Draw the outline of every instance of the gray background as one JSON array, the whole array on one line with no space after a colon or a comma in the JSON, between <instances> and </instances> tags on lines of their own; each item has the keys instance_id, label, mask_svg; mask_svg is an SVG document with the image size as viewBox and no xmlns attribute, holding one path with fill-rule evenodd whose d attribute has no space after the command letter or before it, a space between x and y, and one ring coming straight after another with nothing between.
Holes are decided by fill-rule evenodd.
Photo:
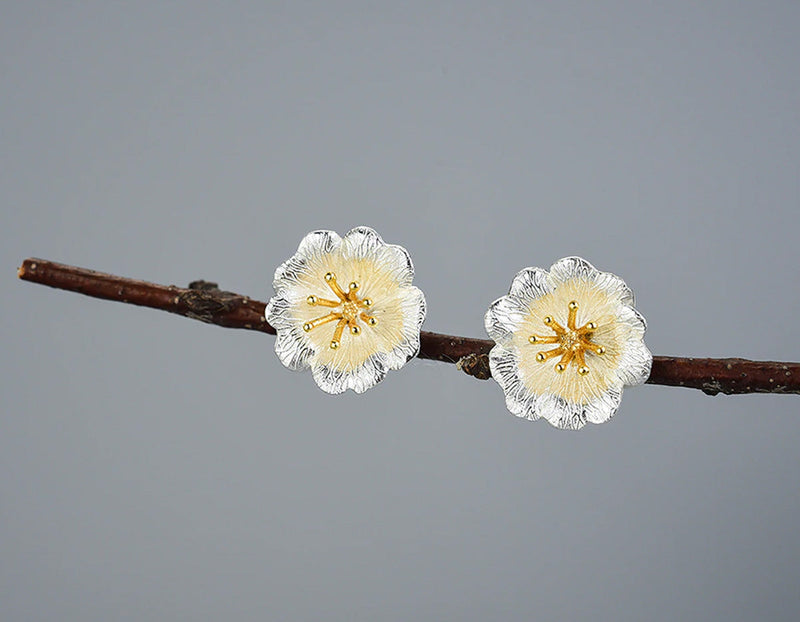
<instances>
[{"instance_id":1,"label":"gray background","mask_svg":"<svg viewBox=\"0 0 800 622\"><path fill-rule=\"evenodd\" d=\"M205 278L261 299L269 298L272 271L311 229L369 225L411 251L429 307L426 329L483 337L482 318L489 301L505 293L516 270L576 253L628 280L649 323L648 342L654 353L795 360L800 356L797 318L800 133L799 10L798 2L530 3L120 3L4 2L0 24L0 105L2 417L0 435L0 619L5 620L485 620L796 619L800 606L799 401L789 396L708 397L697 391L647 386L629 390L613 422L571 434L508 415L498 385L465 377L449 365L415 361L363 396L322 394L307 374L288 372L274 357L272 337L217 328L158 312L95 300L19 282L14 268L31 254L166 284Z\"/></svg>"}]
</instances>

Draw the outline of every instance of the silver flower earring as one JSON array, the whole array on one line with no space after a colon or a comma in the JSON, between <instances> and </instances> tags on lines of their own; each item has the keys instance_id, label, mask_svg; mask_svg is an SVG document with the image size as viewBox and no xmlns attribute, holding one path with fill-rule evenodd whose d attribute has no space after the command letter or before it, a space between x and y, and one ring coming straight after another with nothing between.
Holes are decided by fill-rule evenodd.
<instances>
[{"instance_id":1,"label":"silver flower earring","mask_svg":"<svg viewBox=\"0 0 800 622\"><path fill-rule=\"evenodd\" d=\"M595 269L590 263L579 257L568 257L558 261L547 271L537 268L525 268L514 277L509 294L493 302L484 317L487 334L496 342L490 353L490 368L493 376L503 389L508 409L517 416L533 420L543 417L553 425L565 429L579 429L587 423L603 423L613 416L620 403L623 386L643 383L649 375L653 357L643 342L646 325L644 319L635 308L632 292L618 276Z\"/></svg>"},{"instance_id":2,"label":"silver flower earring","mask_svg":"<svg viewBox=\"0 0 800 622\"><path fill-rule=\"evenodd\" d=\"M384 378L388 370L398 370L419 351L420 328L427 312L423 292L411 284L414 273L411 257L403 247L385 243L377 232L367 227L356 227L342 238L333 231L313 231L303 238L296 253L276 270L273 283L275 294L268 303L265 314L267 320L277 331L275 350L282 363L293 371L310 368L314 379L320 388L329 393L341 393L348 389L361 393L374 386Z\"/></svg>"}]
</instances>

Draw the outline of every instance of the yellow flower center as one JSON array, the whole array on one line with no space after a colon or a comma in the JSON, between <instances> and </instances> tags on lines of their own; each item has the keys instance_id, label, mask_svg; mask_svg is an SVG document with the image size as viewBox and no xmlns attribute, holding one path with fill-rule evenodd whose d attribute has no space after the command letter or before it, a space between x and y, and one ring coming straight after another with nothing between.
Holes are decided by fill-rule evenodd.
<instances>
[{"instance_id":1,"label":"yellow flower center","mask_svg":"<svg viewBox=\"0 0 800 622\"><path fill-rule=\"evenodd\" d=\"M372 301L368 298L359 298L357 294L360 285L354 281L349 284L347 293L340 288L333 272L327 272L324 278L329 287L336 295L339 300L330 300L309 295L306 300L309 305L314 306L328 307L337 310L303 324L303 330L308 332L318 326L334 321L338 322L334 331L330 345L330 349L337 349L340 344L341 337L345 328L349 327L351 335L360 335L361 329L358 320L360 319L368 325L373 326L377 324L377 319L364 311L372 307Z\"/></svg>"},{"instance_id":2,"label":"yellow flower center","mask_svg":"<svg viewBox=\"0 0 800 622\"><path fill-rule=\"evenodd\" d=\"M601 356L606 352L605 347L591 342L591 338L598 325L591 321L578 328L576 322L578 303L573 300L568 305L569 310L567 328L563 327L550 315L544 317L542 321L556 333L552 336L545 336L531 335L528 339L531 344L558 344L556 348L550 350L537 353L536 360L541 363L557 356L562 356L554 368L560 373L565 371L570 363L575 363L578 373L583 376L588 374L590 370L585 361L585 354L587 350Z\"/></svg>"}]
</instances>

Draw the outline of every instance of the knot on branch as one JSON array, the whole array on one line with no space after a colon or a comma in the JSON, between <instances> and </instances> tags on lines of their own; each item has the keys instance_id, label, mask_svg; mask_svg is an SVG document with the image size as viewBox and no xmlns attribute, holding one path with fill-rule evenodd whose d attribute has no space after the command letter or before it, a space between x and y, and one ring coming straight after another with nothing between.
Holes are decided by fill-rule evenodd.
<instances>
[{"instance_id":1,"label":"knot on branch","mask_svg":"<svg viewBox=\"0 0 800 622\"><path fill-rule=\"evenodd\" d=\"M190 283L188 289L180 292L177 297L176 303L181 309L182 314L194 319L208 323L215 323L215 318L221 314L232 311L241 297L236 294L220 290L217 283L199 280Z\"/></svg>"},{"instance_id":2,"label":"knot on branch","mask_svg":"<svg viewBox=\"0 0 800 622\"><path fill-rule=\"evenodd\" d=\"M479 379L486 380L491 377L491 371L489 365L489 358L487 354L480 354L470 353L460 358L456 363L456 367L465 373Z\"/></svg>"}]
</instances>

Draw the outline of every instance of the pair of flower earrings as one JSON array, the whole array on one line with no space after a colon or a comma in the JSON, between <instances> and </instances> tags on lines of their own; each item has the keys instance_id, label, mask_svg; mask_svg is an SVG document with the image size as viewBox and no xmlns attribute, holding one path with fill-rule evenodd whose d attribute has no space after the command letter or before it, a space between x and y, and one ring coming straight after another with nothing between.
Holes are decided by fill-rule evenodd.
<instances>
[{"instance_id":1,"label":"pair of flower earrings","mask_svg":"<svg viewBox=\"0 0 800 622\"><path fill-rule=\"evenodd\" d=\"M611 418L619 406L624 386L644 383L650 372L653 357L643 342L646 322L634 307L633 293L618 276L598 270L580 257L568 257L555 262L548 271L538 268L524 268L514 277L509 294L493 301L485 315L486 332L496 344L489 353L491 374L504 390L508 410L520 417L532 420L543 418L559 428L576 429L588 422L601 424ZM342 238L333 231L314 231L303 238L296 253L274 272L274 293L264 314L277 333L275 351L283 364L294 371L310 368L318 387L335 395L351 389L360 394L380 382L389 370L399 369L420 351L420 329L427 312L423 291L412 285L414 271L411 259L404 247L385 243L378 233L367 227L355 227Z\"/></svg>"}]
</instances>

